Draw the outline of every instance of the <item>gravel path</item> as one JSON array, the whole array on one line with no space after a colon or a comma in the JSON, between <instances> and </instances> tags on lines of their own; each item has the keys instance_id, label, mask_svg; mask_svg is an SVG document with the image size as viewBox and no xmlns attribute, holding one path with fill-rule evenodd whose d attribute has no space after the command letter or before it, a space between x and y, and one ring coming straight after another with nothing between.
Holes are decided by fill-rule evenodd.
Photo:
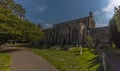
<instances>
[{"instance_id":1,"label":"gravel path","mask_svg":"<svg viewBox=\"0 0 120 71\"><path fill-rule=\"evenodd\" d=\"M10 52L9 53L11 56L12 61L11 66L13 71L59 71L55 68L45 60L39 56L38 56L33 53L22 48L8 47L9 48L5 48L4 51Z\"/></svg>"},{"instance_id":2,"label":"gravel path","mask_svg":"<svg viewBox=\"0 0 120 71\"><path fill-rule=\"evenodd\" d=\"M120 60L119 60L111 55L110 53L106 52L106 58L108 62L109 62L112 67L113 71L120 71Z\"/></svg>"}]
</instances>

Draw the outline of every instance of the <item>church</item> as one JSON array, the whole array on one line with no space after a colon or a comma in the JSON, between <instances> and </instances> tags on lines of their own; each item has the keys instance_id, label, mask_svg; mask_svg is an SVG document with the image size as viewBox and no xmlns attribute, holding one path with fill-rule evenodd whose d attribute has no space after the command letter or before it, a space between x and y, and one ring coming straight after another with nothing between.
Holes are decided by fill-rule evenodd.
<instances>
[{"instance_id":1,"label":"church","mask_svg":"<svg viewBox=\"0 0 120 71\"><path fill-rule=\"evenodd\" d=\"M65 22L53 25L53 27L52 28L44 29L43 31L45 32L45 36L44 43L50 45L75 45L79 44L81 45L85 45L87 44L86 37L88 35L92 36L93 40L93 45L101 43L104 46L105 45L109 46L111 44L110 39L109 27L97 27L95 26L96 24L93 17L93 13L91 11L87 17L80 18ZM95 43L98 42L100 43Z\"/></svg>"}]
</instances>

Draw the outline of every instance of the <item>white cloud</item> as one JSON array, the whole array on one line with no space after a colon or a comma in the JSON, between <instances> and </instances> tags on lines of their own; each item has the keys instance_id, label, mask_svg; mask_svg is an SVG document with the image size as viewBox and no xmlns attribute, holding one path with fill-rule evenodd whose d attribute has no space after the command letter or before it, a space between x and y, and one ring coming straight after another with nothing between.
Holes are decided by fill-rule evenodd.
<instances>
[{"instance_id":1,"label":"white cloud","mask_svg":"<svg viewBox=\"0 0 120 71\"><path fill-rule=\"evenodd\" d=\"M116 5L116 7L120 5L120 0L109 0L109 1L108 5L104 8L103 9L102 11L105 12L114 12L114 8Z\"/></svg>"},{"instance_id":2,"label":"white cloud","mask_svg":"<svg viewBox=\"0 0 120 71\"><path fill-rule=\"evenodd\" d=\"M30 9L31 12L36 13L42 13L46 11L47 5L40 5L38 4L34 6Z\"/></svg>"},{"instance_id":3,"label":"white cloud","mask_svg":"<svg viewBox=\"0 0 120 71\"><path fill-rule=\"evenodd\" d=\"M37 21L38 23L36 24L41 23L41 25L45 28L51 28L53 25L49 23L47 23L43 20L42 19L38 19Z\"/></svg>"},{"instance_id":4,"label":"white cloud","mask_svg":"<svg viewBox=\"0 0 120 71\"><path fill-rule=\"evenodd\" d=\"M112 18L113 14L106 12L108 13L104 12L103 13L100 9L100 11L96 11L95 13L95 17L94 15L97 27L107 26L109 24L109 20Z\"/></svg>"},{"instance_id":5,"label":"white cloud","mask_svg":"<svg viewBox=\"0 0 120 71\"><path fill-rule=\"evenodd\" d=\"M46 5L40 6L41 5L36 5L36 10L39 12L44 12L46 9Z\"/></svg>"},{"instance_id":6,"label":"white cloud","mask_svg":"<svg viewBox=\"0 0 120 71\"><path fill-rule=\"evenodd\" d=\"M106 24L96 24L96 27L101 27L108 26Z\"/></svg>"},{"instance_id":7,"label":"white cloud","mask_svg":"<svg viewBox=\"0 0 120 71\"><path fill-rule=\"evenodd\" d=\"M112 17L114 13L114 7L118 7L120 4L120 0L109 0L109 2L106 7L103 8L102 11L104 13L105 17L109 19L112 18Z\"/></svg>"},{"instance_id":8,"label":"white cloud","mask_svg":"<svg viewBox=\"0 0 120 71\"><path fill-rule=\"evenodd\" d=\"M38 19L37 22L43 24L44 24L44 21L40 19Z\"/></svg>"},{"instance_id":9,"label":"white cloud","mask_svg":"<svg viewBox=\"0 0 120 71\"><path fill-rule=\"evenodd\" d=\"M109 22L109 21L112 17L114 13L114 7L118 7L120 4L120 0L108 0L108 4L100 10L95 12L96 24L97 22L96 26L99 27L106 26Z\"/></svg>"},{"instance_id":10,"label":"white cloud","mask_svg":"<svg viewBox=\"0 0 120 71\"><path fill-rule=\"evenodd\" d=\"M45 24L45 28L50 28L54 25L51 24Z\"/></svg>"}]
</instances>

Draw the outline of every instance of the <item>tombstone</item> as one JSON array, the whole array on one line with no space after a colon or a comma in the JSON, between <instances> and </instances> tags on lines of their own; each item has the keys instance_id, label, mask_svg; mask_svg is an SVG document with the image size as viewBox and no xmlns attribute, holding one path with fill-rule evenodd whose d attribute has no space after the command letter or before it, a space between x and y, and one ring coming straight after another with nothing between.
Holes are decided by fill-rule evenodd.
<instances>
[{"instance_id":1,"label":"tombstone","mask_svg":"<svg viewBox=\"0 0 120 71\"><path fill-rule=\"evenodd\" d=\"M101 46L101 44L99 44L96 49L97 54L99 54Z\"/></svg>"},{"instance_id":2,"label":"tombstone","mask_svg":"<svg viewBox=\"0 0 120 71\"><path fill-rule=\"evenodd\" d=\"M100 40L98 39L96 39L94 45L95 49L96 48L100 45Z\"/></svg>"},{"instance_id":3,"label":"tombstone","mask_svg":"<svg viewBox=\"0 0 120 71\"><path fill-rule=\"evenodd\" d=\"M80 46L80 55L82 55L82 46L80 44L79 48Z\"/></svg>"}]
</instances>

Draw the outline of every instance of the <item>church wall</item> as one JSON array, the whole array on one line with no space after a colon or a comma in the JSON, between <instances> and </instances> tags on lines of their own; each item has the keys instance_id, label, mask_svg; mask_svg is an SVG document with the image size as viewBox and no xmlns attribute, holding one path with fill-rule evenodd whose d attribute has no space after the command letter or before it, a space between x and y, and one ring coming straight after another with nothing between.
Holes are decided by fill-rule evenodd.
<instances>
[{"instance_id":1,"label":"church wall","mask_svg":"<svg viewBox=\"0 0 120 71\"><path fill-rule=\"evenodd\" d=\"M107 27L100 27L98 28L93 28L92 30L92 34L94 41L94 45L97 41L95 40L99 40L100 43L98 44L101 44L103 46L111 46L110 35L109 28Z\"/></svg>"},{"instance_id":2,"label":"church wall","mask_svg":"<svg viewBox=\"0 0 120 71\"><path fill-rule=\"evenodd\" d=\"M62 23L53 25L53 27L45 30L45 37L46 35L45 42L46 44L55 45L61 45L65 44L69 45L80 44L86 43L85 36L88 32L89 31L93 33L91 33L93 36L94 42L97 38L98 39L103 43L109 42L109 36L107 39L106 37L110 35L106 33L106 28L95 28L95 22L91 14L90 16L83 18L81 18L77 19Z\"/></svg>"}]
</instances>

